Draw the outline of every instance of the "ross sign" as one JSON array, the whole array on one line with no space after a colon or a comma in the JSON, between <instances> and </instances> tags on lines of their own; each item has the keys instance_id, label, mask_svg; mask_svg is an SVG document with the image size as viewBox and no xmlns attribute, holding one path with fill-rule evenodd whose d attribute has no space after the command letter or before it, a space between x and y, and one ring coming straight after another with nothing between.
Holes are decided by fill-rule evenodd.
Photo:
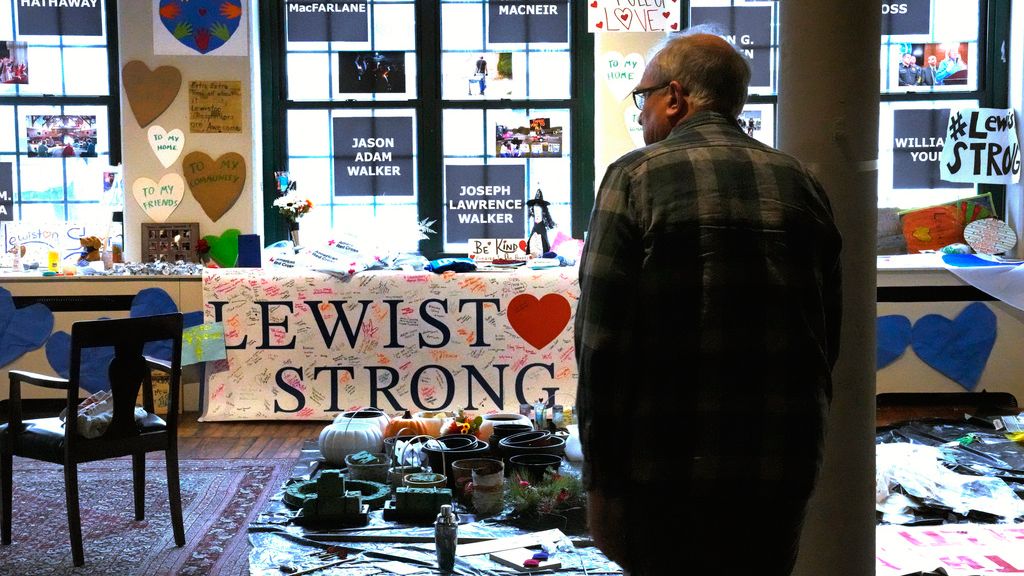
<instances>
[{"instance_id":1,"label":"ross sign","mask_svg":"<svg viewBox=\"0 0 1024 576\"><path fill-rule=\"evenodd\" d=\"M227 80L229 81L190 81L189 88L190 133L242 133L242 119L241 91L241 81Z\"/></svg>"},{"instance_id":2,"label":"ross sign","mask_svg":"<svg viewBox=\"0 0 1024 576\"><path fill-rule=\"evenodd\" d=\"M334 179L334 196L412 196L414 188L413 171L413 120L408 117L342 117L333 119Z\"/></svg>"},{"instance_id":3,"label":"ross sign","mask_svg":"<svg viewBox=\"0 0 1024 576\"><path fill-rule=\"evenodd\" d=\"M286 4L287 32L287 41L320 41L365 42L369 37L368 3L364 0L331 1L313 0L288 0Z\"/></svg>"},{"instance_id":4,"label":"ross sign","mask_svg":"<svg viewBox=\"0 0 1024 576\"><path fill-rule=\"evenodd\" d=\"M17 36L44 35L42 36L103 36L102 11L99 0L17 0L18 25Z\"/></svg>"},{"instance_id":5,"label":"ross sign","mask_svg":"<svg viewBox=\"0 0 1024 576\"><path fill-rule=\"evenodd\" d=\"M14 200L13 181L13 165L9 162L0 162L0 221L13 221Z\"/></svg>"},{"instance_id":6,"label":"ross sign","mask_svg":"<svg viewBox=\"0 0 1024 576\"><path fill-rule=\"evenodd\" d=\"M506 274L468 273L449 276L423 272L372 271L359 273L346 282L318 272L292 269L206 269L203 280L205 322L223 322L227 360L215 361L206 372L202 421L260 419L330 419L349 406L374 406L389 412L428 410L508 410L541 397L567 402L575 396L577 374L571 322L579 292L577 275L571 270L517 271Z\"/></svg>"},{"instance_id":7,"label":"ross sign","mask_svg":"<svg viewBox=\"0 0 1024 576\"><path fill-rule=\"evenodd\" d=\"M952 184L940 181L939 160L944 141L945 129L950 109L904 109L893 111L893 140L892 189L903 189L970 188L971 184Z\"/></svg>"},{"instance_id":8,"label":"ross sign","mask_svg":"<svg viewBox=\"0 0 1024 576\"><path fill-rule=\"evenodd\" d=\"M948 136L942 149L941 158L941 178L945 181L994 184L1015 184L1020 181L1021 163L1021 154L1013 109L980 108L950 111L947 129Z\"/></svg>"},{"instance_id":9,"label":"ross sign","mask_svg":"<svg viewBox=\"0 0 1024 576\"><path fill-rule=\"evenodd\" d=\"M680 30L680 2L673 0L669 2L665 0L588 0L588 31L592 33L599 32L658 32L665 31L672 32Z\"/></svg>"},{"instance_id":10,"label":"ross sign","mask_svg":"<svg viewBox=\"0 0 1024 576\"><path fill-rule=\"evenodd\" d=\"M931 34L930 26L931 18L931 0L882 0L881 7L881 35L902 35Z\"/></svg>"},{"instance_id":11,"label":"ross sign","mask_svg":"<svg viewBox=\"0 0 1024 576\"><path fill-rule=\"evenodd\" d=\"M691 7L691 25L713 24L720 30L726 31L723 38L735 46L749 61L751 68L750 87L771 87L771 52L772 6L734 6L730 7Z\"/></svg>"},{"instance_id":12,"label":"ross sign","mask_svg":"<svg viewBox=\"0 0 1024 576\"><path fill-rule=\"evenodd\" d=\"M500 238L523 237L525 230L525 166L521 165L446 165L445 170L445 225L446 241L452 243L466 242L471 238Z\"/></svg>"},{"instance_id":13,"label":"ross sign","mask_svg":"<svg viewBox=\"0 0 1024 576\"><path fill-rule=\"evenodd\" d=\"M488 43L564 43L568 41L568 17L569 7L568 0L488 0Z\"/></svg>"}]
</instances>

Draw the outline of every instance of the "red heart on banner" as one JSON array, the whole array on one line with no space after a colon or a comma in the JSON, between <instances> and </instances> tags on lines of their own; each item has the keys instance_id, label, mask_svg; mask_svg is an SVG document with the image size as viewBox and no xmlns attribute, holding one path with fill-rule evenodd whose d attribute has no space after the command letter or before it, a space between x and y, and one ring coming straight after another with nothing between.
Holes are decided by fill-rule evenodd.
<instances>
[{"instance_id":1,"label":"red heart on banner","mask_svg":"<svg viewBox=\"0 0 1024 576\"><path fill-rule=\"evenodd\" d=\"M625 22L629 19L631 14L625 9L615 9L615 12L618 17Z\"/></svg>"},{"instance_id":2,"label":"red heart on banner","mask_svg":"<svg viewBox=\"0 0 1024 576\"><path fill-rule=\"evenodd\" d=\"M528 294L521 294L512 299L509 303L507 309L507 316L509 323L518 335L538 350L542 349L553 341L563 330L569 321L571 313L570 305L566 298L558 294L547 294L538 300L535 296Z\"/></svg>"},{"instance_id":3,"label":"red heart on banner","mask_svg":"<svg viewBox=\"0 0 1024 576\"><path fill-rule=\"evenodd\" d=\"M665 19L669 18L671 14L670 12L663 12L662 14Z\"/></svg>"},{"instance_id":4,"label":"red heart on banner","mask_svg":"<svg viewBox=\"0 0 1024 576\"><path fill-rule=\"evenodd\" d=\"M603 28L603 21L598 21L595 26L600 29L601 28Z\"/></svg>"},{"instance_id":5,"label":"red heart on banner","mask_svg":"<svg viewBox=\"0 0 1024 576\"><path fill-rule=\"evenodd\" d=\"M598 3L597 0L595 0L589 5L593 8L597 8L598 7Z\"/></svg>"},{"instance_id":6,"label":"red heart on banner","mask_svg":"<svg viewBox=\"0 0 1024 576\"><path fill-rule=\"evenodd\" d=\"M675 30L678 28L678 23L672 23L671 26L672 29Z\"/></svg>"}]
</instances>

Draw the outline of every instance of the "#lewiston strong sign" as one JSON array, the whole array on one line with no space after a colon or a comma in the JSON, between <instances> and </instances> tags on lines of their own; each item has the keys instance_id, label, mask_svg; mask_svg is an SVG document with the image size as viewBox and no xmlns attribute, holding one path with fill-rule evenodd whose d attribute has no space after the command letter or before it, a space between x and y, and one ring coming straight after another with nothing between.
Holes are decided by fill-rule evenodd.
<instances>
[{"instance_id":1,"label":"#lewiston strong sign","mask_svg":"<svg viewBox=\"0 0 1024 576\"><path fill-rule=\"evenodd\" d=\"M948 136L942 151L941 166L941 178L946 181L997 184L1014 184L1020 181L1021 157L1014 109L1001 109L981 108L979 109L955 110L950 112L947 128Z\"/></svg>"},{"instance_id":2,"label":"#lewiston strong sign","mask_svg":"<svg viewBox=\"0 0 1024 576\"><path fill-rule=\"evenodd\" d=\"M517 410L520 404L554 396L557 403L573 403L576 391L576 367L572 323L579 292L575 269L445 275L384 271L361 273L345 281L312 270L206 269L203 280L205 320L223 322L227 358L207 363L203 397L203 420L288 419L331 419L340 411L353 406L374 406L389 412L428 410Z\"/></svg>"}]
</instances>

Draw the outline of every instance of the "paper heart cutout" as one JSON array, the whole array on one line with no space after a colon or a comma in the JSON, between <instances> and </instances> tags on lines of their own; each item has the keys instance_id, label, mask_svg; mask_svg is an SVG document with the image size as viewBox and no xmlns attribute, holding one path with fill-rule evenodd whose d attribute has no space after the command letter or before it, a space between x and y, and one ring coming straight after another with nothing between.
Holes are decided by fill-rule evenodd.
<instances>
[{"instance_id":1,"label":"paper heart cutout","mask_svg":"<svg viewBox=\"0 0 1024 576\"><path fill-rule=\"evenodd\" d=\"M149 178L141 177L135 180L132 185L132 195L149 218L157 222L165 222L170 215L180 204L184 197L185 187L182 177L176 173L169 173L162 176L159 183Z\"/></svg>"},{"instance_id":2,"label":"paper heart cutout","mask_svg":"<svg viewBox=\"0 0 1024 576\"><path fill-rule=\"evenodd\" d=\"M182 129L172 129L169 133L162 126L151 126L147 133L149 145L164 168L167 168L177 160L183 150L185 139Z\"/></svg>"},{"instance_id":3,"label":"paper heart cutout","mask_svg":"<svg viewBox=\"0 0 1024 576\"><path fill-rule=\"evenodd\" d=\"M207 154L200 152L190 152L183 160L182 166L186 182L195 198L212 221L216 221L233 206L241 194L244 187L246 176L246 161L240 154L232 152L223 154L215 161Z\"/></svg>"},{"instance_id":4,"label":"paper heart cutout","mask_svg":"<svg viewBox=\"0 0 1024 576\"><path fill-rule=\"evenodd\" d=\"M882 369L901 357L911 342L911 334L912 326L908 317L900 315L888 315L876 318L876 369Z\"/></svg>"},{"instance_id":5,"label":"paper heart cutout","mask_svg":"<svg viewBox=\"0 0 1024 576\"><path fill-rule=\"evenodd\" d=\"M209 255L220 267L225 268L234 267L237 260L238 252L238 238L241 232L237 229L228 229L218 236L214 235L208 235L203 237L207 242L210 247Z\"/></svg>"},{"instance_id":6,"label":"paper heart cutout","mask_svg":"<svg viewBox=\"0 0 1024 576\"><path fill-rule=\"evenodd\" d=\"M131 109L140 127L144 128L162 114L172 103L180 90L182 78L179 69L169 66L161 66L151 71L145 63L136 59L127 63L122 70L122 83Z\"/></svg>"},{"instance_id":7,"label":"paper heart cutout","mask_svg":"<svg viewBox=\"0 0 1024 576\"><path fill-rule=\"evenodd\" d=\"M161 0L159 4L159 14L161 22L174 38L187 47L202 54L214 51L224 45L238 29L242 14L242 8L239 0L189 0L185 2L178 0Z\"/></svg>"},{"instance_id":8,"label":"paper heart cutout","mask_svg":"<svg viewBox=\"0 0 1024 576\"><path fill-rule=\"evenodd\" d=\"M80 370L80 387L92 393L110 389L108 374L109 365L114 355L114 347L83 348ZM129 314L131 318L177 312L177 307L166 292L159 288L148 288L139 292L133 300ZM46 356L51 367L58 375L68 379L70 372L71 336L62 330L51 335L46 342ZM165 360L169 360L171 356L171 345L169 341L147 343L143 350L146 355ZM203 314L200 310L183 314L183 328L197 325L203 323Z\"/></svg>"},{"instance_id":9,"label":"paper heart cutout","mask_svg":"<svg viewBox=\"0 0 1024 576\"><path fill-rule=\"evenodd\" d=\"M520 294L510 301L507 308L507 316L509 324L518 335L538 350L542 349L555 339L563 330L570 319L571 309L569 302L562 296L558 294L547 294L538 300L535 296L528 294Z\"/></svg>"},{"instance_id":10,"label":"paper heart cutout","mask_svg":"<svg viewBox=\"0 0 1024 576\"><path fill-rule=\"evenodd\" d=\"M26 353L42 346L52 331L54 323L54 318L52 313L45 305L38 303L21 308L16 308L10 291L0 287L0 367L6 366Z\"/></svg>"},{"instance_id":11,"label":"paper heart cutout","mask_svg":"<svg viewBox=\"0 0 1024 576\"><path fill-rule=\"evenodd\" d=\"M624 111L624 120L626 129L635 147L639 148L645 146L643 135L643 128L639 123L639 119L640 111L629 101Z\"/></svg>"},{"instance_id":12,"label":"paper heart cutout","mask_svg":"<svg viewBox=\"0 0 1024 576\"><path fill-rule=\"evenodd\" d=\"M642 55L634 53L624 56L618 52L612 51L606 53L602 59L603 71L607 86L615 98L621 100L626 98L639 82L644 71L644 59Z\"/></svg>"},{"instance_id":13,"label":"paper heart cutout","mask_svg":"<svg viewBox=\"0 0 1024 576\"><path fill-rule=\"evenodd\" d=\"M930 314L919 319L913 326L912 339L913 349L920 359L939 372L955 381L968 390L973 390L977 385L994 345L996 337L996 316L984 303L976 302L969 305L952 321L940 315Z\"/></svg>"}]
</instances>

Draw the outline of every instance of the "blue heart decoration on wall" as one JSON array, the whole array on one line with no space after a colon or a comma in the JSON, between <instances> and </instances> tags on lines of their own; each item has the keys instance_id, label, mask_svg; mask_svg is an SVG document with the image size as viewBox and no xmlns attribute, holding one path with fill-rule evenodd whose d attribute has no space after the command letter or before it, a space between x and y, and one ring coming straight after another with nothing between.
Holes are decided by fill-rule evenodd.
<instances>
[{"instance_id":1,"label":"blue heart decoration on wall","mask_svg":"<svg viewBox=\"0 0 1024 576\"><path fill-rule=\"evenodd\" d=\"M80 368L80 387L91 393L109 389L108 368L114 354L113 347L98 347L83 350L82 364ZM165 290L158 288L148 288L139 292L133 300L130 310L130 317L140 317L177 312L177 307ZM52 369L62 377L68 378L70 373L70 335L61 331L53 334L46 343L46 355ZM170 342L149 342L143 350L146 355L166 360L170 358L171 352ZM201 310L184 314L183 322L185 327L195 326L204 322Z\"/></svg>"},{"instance_id":2,"label":"blue heart decoration on wall","mask_svg":"<svg viewBox=\"0 0 1024 576\"><path fill-rule=\"evenodd\" d=\"M10 291L0 287L0 367L6 366L26 353L42 346L52 331L54 323L54 318L52 313L45 305L37 303L23 308L17 309Z\"/></svg>"},{"instance_id":3,"label":"blue heart decoration on wall","mask_svg":"<svg viewBox=\"0 0 1024 576\"><path fill-rule=\"evenodd\" d=\"M908 317L900 315L888 315L876 318L877 329L876 354L876 369L882 369L901 357L911 342L911 334L912 326Z\"/></svg>"},{"instance_id":4,"label":"blue heart decoration on wall","mask_svg":"<svg viewBox=\"0 0 1024 576\"><path fill-rule=\"evenodd\" d=\"M976 302L969 305L953 320L934 314L923 316L913 326L912 340L914 352L927 364L944 375L955 381L968 390L973 390L977 385L994 345L997 333L995 315L984 303Z\"/></svg>"},{"instance_id":5,"label":"blue heart decoration on wall","mask_svg":"<svg viewBox=\"0 0 1024 576\"><path fill-rule=\"evenodd\" d=\"M237 30L242 16L242 8L239 0L161 0L159 4L159 16L164 27L182 44L202 54L216 50L225 44Z\"/></svg>"}]
</instances>

